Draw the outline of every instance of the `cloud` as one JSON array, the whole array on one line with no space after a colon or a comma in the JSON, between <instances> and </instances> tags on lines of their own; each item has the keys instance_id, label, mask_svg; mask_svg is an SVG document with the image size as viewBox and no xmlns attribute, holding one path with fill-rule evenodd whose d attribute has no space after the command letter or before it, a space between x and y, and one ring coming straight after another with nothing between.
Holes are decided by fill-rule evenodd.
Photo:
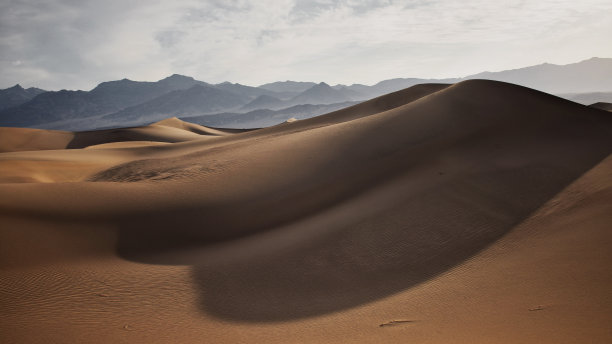
<instances>
[{"instance_id":1,"label":"cloud","mask_svg":"<svg viewBox=\"0 0 612 344\"><path fill-rule=\"evenodd\" d=\"M337 0L296 0L290 11L289 15L294 22L299 22L316 17L326 12L341 9L350 9L351 12L355 14L363 14L382 7L390 6L393 2L390 0L365 0L359 1Z\"/></svg>"},{"instance_id":2,"label":"cloud","mask_svg":"<svg viewBox=\"0 0 612 344\"><path fill-rule=\"evenodd\" d=\"M139 70L147 68L169 68L169 63L157 60L155 54L160 48L159 43L153 39L156 28L172 24L175 19L172 15L177 6L169 6L164 2L80 1L48 1L44 2L20 0L4 3L0 8L0 65L3 78L19 78L17 82L32 83L50 88L69 87L87 88L93 86L92 81L97 82L113 77L117 77L129 70L137 76ZM9 67L7 61L22 60L18 68Z\"/></svg>"},{"instance_id":3,"label":"cloud","mask_svg":"<svg viewBox=\"0 0 612 344\"><path fill-rule=\"evenodd\" d=\"M448 0L412 1L376 0L275 0L215 0L85 1L53 0L46 1L14 0L0 3L0 88L17 83L54 89L65 88L91 88L101 81L126 77L138 80L156 80L173 73L182 73L210 82L230 81L254 84L287 79L351 83L373 83L386 78L459 76L486 70L499 70L544 62L567 63L594 56L612 56L612 48L606 36L612 29L612 23L601 13L611 13L612 5L608 0L587 0L579 2L564 0L503 0L499 1L469 0L460 2Z\"/></svg>"}]
</instances>

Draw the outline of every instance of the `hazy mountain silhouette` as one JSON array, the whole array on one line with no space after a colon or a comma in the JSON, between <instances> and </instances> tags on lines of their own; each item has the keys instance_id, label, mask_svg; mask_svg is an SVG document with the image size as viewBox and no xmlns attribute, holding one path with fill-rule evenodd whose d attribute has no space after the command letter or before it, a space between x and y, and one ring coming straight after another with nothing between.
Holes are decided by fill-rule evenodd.
<instances>
[{"instance_id":1,"label":"hazy mountain silhouette","mask_svg":"<svg viewBox=\"0 0 612 344\"><path fill-rule=\"evenodd\" d=\"M287 108L278 110L262 109L255 110L245 113L223 113L191 117L182 117L181 119L197 124L214 127L233 128L254 128L265 127L285 122L290 119L305 119L342 109L358 103L359 102L343 102L332 104L305 104L292 106Z\"/></svg>"},{"instance_id":2,"label":"hazy mountain silhouette","mask_svg":"<svg viewBox=\"0 0 612 344\"><path fill-rule=\"evenodd\" d=\"M496 72L484 72L460 78L430 79L414 78L399 78L384 80L372 86L357 84L347 86L341 85L334 86L335 89L345 88L362 95L366 98L372 98L419 84L434 83L454 83L471 79L484 79L502 81L516 84L553 94L560 94L565 97L565 93L574 93L566 99L570 99L578 93L587 93L598 92L600 97L602 92L612 91L612 58L594 58L575 63L564 65L558 65L546 63L534 66ZM288 81L281 83L272 83L278 87L282 84L292 85L293 82Z\"/></svg>"},{"instance_id":3,"label":"hazy mountain silhouette","mask_svg":"<svg viewBox=\"0 0 612 344\"><path fill-rule=\"evenodd\" d=\"M0 125L7 126L34 126L46 123L81 118L91 117L115 112L127 107L142 103L172 91L191 87L195 85L209 85L191 78L176 74L156 82L141 82L125 79L101 83L91 91L71 91L65 90L42 93L30 100L16 107L6 109L0 112Z\"/></svg>"},{"instance_id":4,"label":"hazy mountain silhouette","mask_svg":"<svg viewBox=\"0 0 612 344\"><path fill-rule=\"evenodd\" d=\"M278 98L272 96L266 95L261 95L247 104L240 109L244 111L249 111L257 109L270 109L272 110L281 108L287 103L282 100Z\"/></svg>"},{"instance_id":5,"label":"hazy mountain silhouette","mask_svg":"<svg viewBox=\"0 0 612 344\"><path fill-rule=\"evenodd\" d=\"M353 100L341 91L335 89L323 82L322 82L313 86L291 99L290 102L294 104L330 104L334 103L345 102Z\"/></svg>"},{"instance_id":6,"label":"hazy mountain silhouette","mask_svg":"<svg viewBox=\"0 0 612 344\"><path fill-rule=\"evenodd\" d=\"M485 72L469 76L462 79L484 79L502 81L516 84L536 89L553 94L568 93L612 91L612 58L594 58L575 63L564 65L558 65L546 63L529 67L498 72Z\"/></svg>"},{"instance_id":7,"label":"hazy mountain silhouette","mask_svg":"<svg viewBox=\"0 0 612 344\"><path fill-rule=\"evenodd\" d=\"M275 92L280 96L288 99L293 97L299 94L316 85L316 82L301 82L286 80L288 81L283 81L268 83L257 87L261 88Z\"/></svg>"},{"instance_id":8,"label":"hazy mountain silhouette","mask_svg":"<svg viewBox=\"0 0 612 344\"><path fill-rule=\"evenodd\" d=\"M188 89L195 85L210 85L204 82L195 80L191 77L175 74L157 82L139 82L126 79L117 81L103 82L89 92L90 99L95 102L101 103L103 102L111 104L118 109L138 104L175 90Z\"/></svg>"},{"instance_id":9,"label":"hazy mountain silhouette","mask_svg":"<svg viewBox=\"0 0 612 344\"><path fill-rule=\"evenodd\" d=\"M246 97L255 98L262 95L271 95L271 96L275 95L275 92L255 87L249 86L244 85L237 83L224 82L219 84L214 85L215 88L226 91L234 93Z\"/></svg>"},{"instance_id":10,"label":"hazy mountain silhouette","mask_svg":"<svg viewBox=\"0 0 612 344\"><path fill-rule=\"evenodd\" d=\"M560 94L559 96L573 101L582 104L587 105L599 102L608 102L612 103L612 92L593 92L591 93L574 93Z\"/></svg>"},{"instance_id":11,"label":"hazy mountain silhouette","mask_svg":"<svg viewBox=\"0 0 612 344\"><path fill-rule=\"evenodd\" d=\"M334 89L340 92L348 98L350 99L357 100L366 100L374 97L367 93L369 92L364 92L356 90L357 89L352 89L347 86L339 84L332 87Z\"/></svg>"},{"instance_id":12,"label":"hazy mountain silhouette","mask_svg":"<svg viewBox=\"0 0 612 344\"><path fill-rule=\"evenodd\" d=\"M166 115L175 116L191 116L214 113L238 113L261 109L276 110L303 104L335 104L365 100L420 84L437 83L454 83L469 79L488 79L508 82L555 94L586 105L598 102L612 102L612 58L592 58L581 62L565 65L544 64L523 68L498 72L485 72L461 78L437 79L402 78L385 80L371 86L358 84L331 86L325 83L286 81L269 83L256 87L226 82L214 85L176 74L155 82L139 82L126 79L101 83L90 91L68 91L46 92L33 88L25 90L18 85L4 90L0 90L0 126L12 126L66 129L94 129L104 126L118 126L133 122L152 122ZM196 85L204 88L191 89Z\"/></svg>"},{"instance_id":13,"label":"hazy mountain silhouette","mask_svg":"<svg viewBox=\"0 0 612 344\"><path fill-rule=\"evenodd\" d=\"M104 102L94 102L89 99L88 92L82 91L74 91L63 90L42 93L35 97L31 100L21 105L0 111L0 125L5 126L12 126L25 127L36 126L43 123L83 117L112 111L115 107Z\"/></svg>"},{"instance_id":14,"label":"hazy mountain silhouette","mask_svg":"<svg viewBox=\"0 0 612 344\"><path fill-rule=\"evenodd\" d=\"M246 96L205 85L196 85L186 90L176 90L163 95L141 104L130 107L115 113L104 116L102 120L108 121L112 123L129 123L153 121L169 117L180 116L191 116L217 112L227 109L240 107L248 102L251 99Z\"/></svg>"},{"instance_id":15,"label":"hazy mountain silhouette","mask_svg":"<svg viewBox=\"0 0 612 344\"><path fill-rule=\"evenodd\" d=\"M36 96L47 91L41 89L32 87L27 89L25 89L18 84L14 86L6 89L0 90L0 110L20 105L30 100Z\"/></svg>"}]
</instances>

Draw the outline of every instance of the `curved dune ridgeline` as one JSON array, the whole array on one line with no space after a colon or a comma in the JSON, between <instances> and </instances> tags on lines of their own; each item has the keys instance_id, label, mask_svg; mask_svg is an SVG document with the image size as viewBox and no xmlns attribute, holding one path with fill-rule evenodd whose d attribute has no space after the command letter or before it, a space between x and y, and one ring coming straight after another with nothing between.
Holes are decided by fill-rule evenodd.
<instances>
[{"instance_id":1,"label":"curved dune ridgeline","mask_svg":"<svg viewBox=\"0 0 612 344\"><path fill-rule=\"evenodd\" d=\"M596 108L607 111L612 111L612 103L600 102L596 102L598 103L591 104L590 107Z\"/></svg>"},{"instance_id":2,"label":"curved dune ridgeline","mask_svg":"<svg viewBox=\"0 0 612 344\"><path fill-rule=\"evenodd\" d=\"M450 85L434 84L419 85L314 118L248 131L208 128L172 118L143 127L76 133L9 129L0 154L0 300L3 310L0 332L13 342L34 342L39 334L65 342L202 342L323 343L386 342L390 343L505 342L564 343L611 340L612 300L610 290L612 202L612 116L605 112L520 86L493 81L473 80Z\"/></svg>"}]
</instances>

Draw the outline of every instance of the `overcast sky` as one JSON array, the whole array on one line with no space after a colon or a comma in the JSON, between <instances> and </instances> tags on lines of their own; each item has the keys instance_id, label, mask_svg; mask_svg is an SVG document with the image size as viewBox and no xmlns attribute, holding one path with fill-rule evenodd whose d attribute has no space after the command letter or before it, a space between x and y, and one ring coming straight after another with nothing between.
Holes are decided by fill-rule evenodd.
<instances>
[{"instance_id":1,"label":"overcast sky","mask_svg":"<svg viewBox=\"0 0 612 344\"><path fill-rule=\"evenodd\" d=\"M142 0L0 0L0 89L19 83L25 87L35 86L47 89L90 89L100 82L124 78L152 81L177 73L214 83L228 81L252 85L281 80L324 81L332 84L373 83L386 79L401 77L437 78L463 76L487 70L494 71L521 67L545 62L563 64L575 62L592 57L612 57L612 19L612 0L408 0L404 1L382 0L353 1L349 0L207 0Z\"/></svg>"}]
</instances>

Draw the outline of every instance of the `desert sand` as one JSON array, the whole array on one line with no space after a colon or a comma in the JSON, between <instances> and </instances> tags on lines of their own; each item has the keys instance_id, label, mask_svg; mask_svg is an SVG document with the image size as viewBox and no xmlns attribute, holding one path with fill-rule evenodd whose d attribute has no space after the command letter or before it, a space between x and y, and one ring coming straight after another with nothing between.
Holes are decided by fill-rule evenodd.
<instances>
[{"instance_id":1,"label":"desert sand","mask_svg":"<svg viewBox=\"0 0 612 344\"><path fill-rule=\"evenodd\" d=\"M321 116L251 131L207 128L173 118L142 127L76 133L25 129L0 129L0 343L607 343L612 340L612 114L519 86L494 81L472 80L450 85L419 85Z\"/></svg>"}]
</instances>

